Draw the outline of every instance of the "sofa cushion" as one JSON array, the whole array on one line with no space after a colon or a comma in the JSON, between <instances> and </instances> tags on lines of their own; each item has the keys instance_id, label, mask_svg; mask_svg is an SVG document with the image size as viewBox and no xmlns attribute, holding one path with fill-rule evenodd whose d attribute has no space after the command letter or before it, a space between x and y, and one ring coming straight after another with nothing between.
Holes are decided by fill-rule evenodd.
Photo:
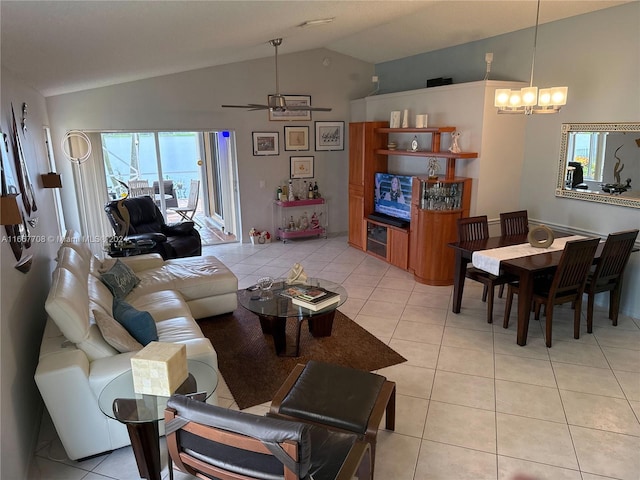
<instances>
[{"instance_id":1,"label":"sofa cushion","mask_svg":"<svg viewBox=\"0 0 640 480\"><path fill-rule=\"evenodd\" d=\"M179 317L192 317L190 310L188 306L180 294L172 290L165 290L157 292L153 292L133 298L130 296L124 300L137 309L149 312L157 323L170 318Z\"/></svg>"},{"instance_id":2,"label":"sofa cushion","mask_svg":"<svg viewBox=\"0 0 640 480\"><path fill-rule=\"evenodd\" d=\"M96 323L105 340L114 348L121 353L141 350L144 347L138 341L134 339L122 325L112 317L104 313L94 309L93 313Z\"/></svg>"},{"instance_id":3,"label":"sofa cushion","mask_svg":"<svg viewBox=\"0 0 640 480\"><path fill-rule=\"evenodd\" d=\"M52 282L45 306L47 312L67 339L76 344L86 340L89 334L89 302L86 278L83 282L71 271L59 266L52 274Z\"/></svg>"},{"instance_id":4,"label":"sofa cushion","mask_svg":"<svg viewBox=\"0 0 640 480\"><path fill-rule=\"evenodd\" d=\"M162 268L138 272L140 283L130 295L134 297L151 292L169 289L177 290L187 302L198 299L212 297L237 291L238 287L237 277L219 260L212 256L201 256L167 260Z\"/></svg>"},{"instance_id":5,"label":"sofa cushion","mask_svg":"<svg viewBox=\"0 0 640 480\"><path fill-rule=\"evenodd\" d=\"M57 257L58 266L65 268L73 272L80 279L86 278L90 270L91 262L91 256L89 259L85 259L76 249L69 247L62 247L59 251Z\"/></svg>"},{"instance_id":6,"label":"sofa cushion","mask_svg":"<svg viewBox=\"0 0 640 480\"><path fill-rule=\"evenodd\" d=\"M140 281L140 280L131 269L127 265L117 259L113 266L107 271L101 274L101 279L112 293L114 297L120 299L126 297Z\"/></svg>"},{"instance_id":7,"label":"sofa cushion","mask_svg":"<svg viewBox=\"0 0 640 480\"><path fill-rule=\"evenodd\" d=\"M135 339L144 346L153 341L158 341L158 334L155 322L153 318L149 312L137 310L125 301L114 298L113 311L113 316L131 335Z\"/></svg>"}]
</instances>

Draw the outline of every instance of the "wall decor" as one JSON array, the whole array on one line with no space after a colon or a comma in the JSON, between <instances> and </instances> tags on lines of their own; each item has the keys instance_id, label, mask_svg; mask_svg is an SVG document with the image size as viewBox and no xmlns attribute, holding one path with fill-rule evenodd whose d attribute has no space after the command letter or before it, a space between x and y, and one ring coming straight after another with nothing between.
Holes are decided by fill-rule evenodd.
<instances>
[{"instance_id":1,"label":"wall decor","mask_svg":"<svg viewBox=\"0 0 640 480\"><path fill-rule=\"evenodd\" d=\"M287 110L285 111L275 111L269 110L269 121L311 121L311 110L306 110L296 111L294 107L298 106L307 107L311 106L311 96L307 95L283 95L285 99ZM268 104L270 104L271 95L270 94Z\"/></svg>"},{"instance_id":2,"label":"wall decor","mask_svg":"<svg viewBox=\"0 0 640 480\"><path fill-rule=\"evenodd\" d=\"M320 151L344 150L344 121L338 121L332 122L324 121L315 121L315 150Z\"/></svg>"},{"instance_id":3,"label":"wall decor","mask_svg":"<svg viewBox=\"0 0 640 480\"><path fill-rule=\"evenodd\" d=\"M279 132L252 132L253 142L253 155L258 156L279 155Z\"/></svg>"},{"instance_id":4,"label":"wall decor","mask_svg":"<svg viewBox=\"0 0 640 480\"><path fill-rule=\"evenodd\" d=\"M314 156L303 156L295 157L291 156L290 159L290 178L294 179L301 178L314 178Z\"/></svg>"},{"instance_id":5,"label":"wall decor","mask_svg":"<svg viewBox=\"0 0 640 480\"><path fill-rule=\"evenodd\" d=\"M309 150L309 126L284 126L285 150L292 151L304 151Z\"/></svg>"},{"instance_id":6,"label":"wall decor","mask_svg":"<svg viewBox=\"0 0 640 480\"><path fill-rule=\"evenodd\" d=\"M18 192L15 183L11 170L7 167L8 146L7 135L0 131L0 135L3 141L0 147L0 166L1 198L2 202L0 205L2 210L1 214L7 237L14 256L16 260L20 260L23 250L23 246L21 233L23 222L22 213L17 201Z\"/></svg>"},{"instance_id":7,"label":"wall decor","mask_svg":"<svg viewBox=\"0 0 640 480\"><path fill-rule=\"evenodd\" d=\"M22 194L22 201L26 212L29 217L32 212L37 211L33 186L30 179L26 162L16 122L13 106L11 104L12 116L13 150L14 152L14 161L16 168L16 172L18 179L18 185Z\"/></svg>"}]
</instances>

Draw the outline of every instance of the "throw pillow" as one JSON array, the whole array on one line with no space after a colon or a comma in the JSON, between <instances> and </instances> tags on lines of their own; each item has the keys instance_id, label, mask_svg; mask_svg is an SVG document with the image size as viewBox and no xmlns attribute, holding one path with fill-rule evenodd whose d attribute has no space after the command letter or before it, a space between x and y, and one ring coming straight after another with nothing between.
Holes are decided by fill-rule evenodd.
<instances>
[{"instance_id":1,"label":"throw pillow","mask_svg":"<svg viewBox=\"0 0 640 480\"><path fill-rule=\"evenodd\" d=\"M128 331L131 336L144 346L153 341L158 341L158 337L156 325L154 320L148 311L139 311L126 302L114 297L113 306L113 317Z\"/></svg>"},{"instance_id":2,"label":"throw pillow","mask_svg":"<svg viewBox=\"0 0 640 480\"><path fill-rule=\"evenodd\" d=\"M123 326L112 317L100 311L93 310L93 314L97 325L106 342L119 352L122 353L141 350L144 346L131 336Z\"/></svg>"},{"instance_id":3,"label":"throw pillow","mask_svg":"<svg viewBox=\"0 0 640 480\"><path fill-rule=\"evenodd\" d=\"M140 281L131 268L119 260L116 260L113 266L107 271L101 274L101 280L109 289L115 298L123 298L131 292L131 291Z\"/></svg>"}]
</instances>

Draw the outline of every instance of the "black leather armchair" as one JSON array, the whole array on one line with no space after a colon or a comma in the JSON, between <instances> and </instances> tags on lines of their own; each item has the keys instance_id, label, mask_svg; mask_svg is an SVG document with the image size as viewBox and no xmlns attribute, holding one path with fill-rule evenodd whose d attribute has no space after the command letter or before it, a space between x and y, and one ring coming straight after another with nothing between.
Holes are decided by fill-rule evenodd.
<instances>
[{"instance_id":1,"label":"black leather armchair","mask_svg":"<svg viewBox=\"0 0 640 480\"><path fill-rule=\"evenodd\" d=\"M165 413L165 430L171 470L173 461L179 470L201 478L213 478L247 480L281 479L286 480L351 480L356 474L360 480L372 480L370 445L359 440L356 434L333 431L320 426L239 412L197 401L181 395L174 395L169 399Z\"/></svg>"},{"instance_id":2,"label":"black leather armchair","mask_svg":"<svg viewBox=\"0 0 640 480\"><path fill-rule=\"evenodd\" d=\"M202 255L201 238L193 222L185 222L173 224L166 224L163 216L151 197L144 196L109 202L104 206L108 218L117 235L123 235L125 239L136 242L152 240L156 245L144 253L158 253L165 259L177 258Z\"/></svg>"}]
</instances>

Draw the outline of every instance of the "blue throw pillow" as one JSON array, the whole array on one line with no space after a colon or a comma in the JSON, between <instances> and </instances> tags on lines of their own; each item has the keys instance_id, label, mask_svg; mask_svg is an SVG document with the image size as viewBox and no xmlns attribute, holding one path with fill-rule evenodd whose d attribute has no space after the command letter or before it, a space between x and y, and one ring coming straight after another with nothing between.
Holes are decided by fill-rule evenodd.
<instances>
[{"instance_id":1,"label":"blue throw pillow","mask_svg":"<svg viewBox=\"0 0 640 480\"><path fill-rule=\"evenodd\" d=\"M131 268L119 260L116 260L113 266L107 271L101 274L101 280L109 289L115 298L125 298L140 281Z\"/></svg>"},{"instance_id":2,"label":"blue throw pillow","mask_svg":"<svg viewBox=\"0 0 640 480\"><path fill-rule=\"evenodd\" d=\"M153 341L158 341L158 337L156 325L154 320L150 313L146 311L139 311L126 302L114 297L113 306L113 318L117 321L128 331L131 336L144 346Z\"/></svg>"}]
</instances>

